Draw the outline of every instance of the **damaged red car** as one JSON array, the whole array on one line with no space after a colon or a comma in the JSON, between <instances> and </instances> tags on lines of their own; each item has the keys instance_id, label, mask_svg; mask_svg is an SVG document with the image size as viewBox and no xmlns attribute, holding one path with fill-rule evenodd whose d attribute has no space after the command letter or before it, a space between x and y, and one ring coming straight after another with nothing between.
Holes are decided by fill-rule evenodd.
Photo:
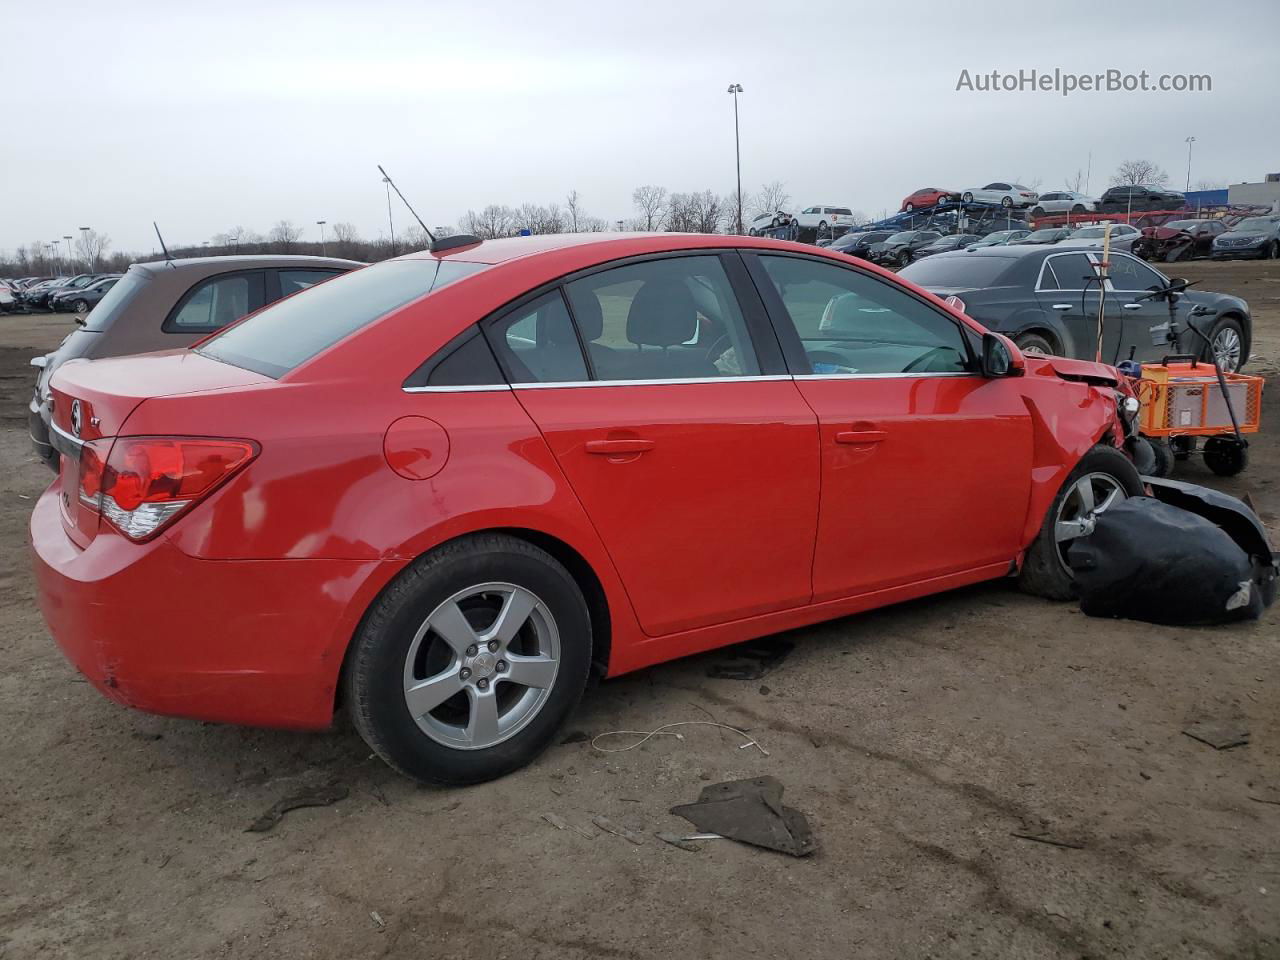
<instances>
[{"instance_id":1,"label":"damaged red car","mask_svg":"<svg viewBox=\"0 0 1280 960\"><path fill-rule=\"evenodd\" d=\"M939 299L864 262L805 246L754 238L663 234L446 240L423 252L348 273L272 305L190 349L129 358L67 362L52 379L54 437L62 468L30 519L40 602L51 633L73 664L109 699L144 711L241 724L323 729L344 705L364 739L395 768L424 781L480 782L521 767L552 741L593 675L614 676L677 657L993 578L1015 576L1032 592L1066 598L1073 588L1064 550L1110 505L1142 488L1123 446L1136 403L1110 366L1029 356Z\"/></svg>"}]
</instances>

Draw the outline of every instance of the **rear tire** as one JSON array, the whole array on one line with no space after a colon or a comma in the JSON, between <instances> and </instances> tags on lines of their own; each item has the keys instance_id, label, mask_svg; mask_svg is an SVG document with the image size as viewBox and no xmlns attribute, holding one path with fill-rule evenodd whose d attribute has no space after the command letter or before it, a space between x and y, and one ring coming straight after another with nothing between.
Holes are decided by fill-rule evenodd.
<instances>
[{"instance_id":1,"label":"rear tire","mask_svg":"<svg viewBox=\"0 0 1280 960\"><path fill-rule=\"evenodd\" d=\"M1085 213L1086 211L1085 207L1081 204L1075 204L1071 209L1072 214L1076 214Z\"/></svg>"},{"instance_id":2,"label":"rear tire","mask_svg":"<svg viewBox=\"0 0 1280 960\"><path fill-rule=\"evenodd\" d=\"M961 202L965 204L971 204L974 198L972 192L966 192L962 193Z\"/></svg>"},{"instance_id":3,"label":"rear tire","mask_svg":"<svg viewBox=\"0 0 1280 960\"><path fill-rule=\"evenodd\" d=\"M1177 459L1173 448L1168 442L1157 438L1147 438L1155 457L1155 466L1152 471L1152 475L1159 478L1169 478L1173 473Z\"/></svg>"},{"instance_id":4,"label":"rear tire","mask_svg":"<svg viewBox=\"0 0 1280 960\"><path fill-rule=\"evenodd\" d=\"M1220 350L1223 358L1221 369L1225 372L1234 373L1240 370L1247 359L1244 350L1244 336L1241 323L1235 317L1227 316L1221 318L1214 324L1209 333L1209 344L1203 344L1201 352L1202 359L1207 362L1216 362Z\"/></svg>"},{"instance_id":5,"label":"rear tire","mask_svg":"<svg viewBox=\"0 0 1280 960\"><path fill-rule=\"evenodd\" d=\"M1031 216L1036 217L1045 216L1045 210L1039 206L1035 206L1030 212Z\"/></svg>"},{"instance_id":6,"label":"rear tire","mask_svg":"<svg viewBox=\"0 0 1280 960\"><path fill-rule=\"evenodd\" d=\"M1023 353L1042 356L1051 355L1057 355L1059 351L1056 345L1046 335L1033 331L1023 333L1015 337L1015 343Z\"/></svg>"},{"instance_id":7,"label":"rear tire","mask_svg":"<svg viewBox=\"0 0 1280 960\"><path fill-rule=\"evenodd\" d=\"M1092 490L1091 497L1107 490L1121 498L1143 495L1144 489L1137 471L1126 455L1116 448L1100 444L1089 450L1067 477L1046 513L1039 533L1027 551L1018 580L1019 588L1027 593L1055 600L1068 600L1076 598L1075 579L1065 561L1065 551L1072 538L1064 540L1059 531L1074 524L1080 529L1090 530L1095 512L1085 509L1078 492L1079 486L1087 482ZM1101 512L1112 503L1095 499L1096 512ZM1078 519L1073 514L1073 509L1081 515Z\"/></svg>"},{"instance_id":8,"label":"rear tire","mask_svg":"<svg viewBox=\"0 0 1280 960\"><path fill-rule=\"evenodd\" d=\"M373 602L353 641L345 676L351 716L359 734L390 766L421 782L449 785L473 784L497 778L526 765L547 747L579 701L588 675L592 646L590 617L582 594L569 572L548 553L522 540L499 534L477 534L448 543L413 563Z\"/></svg>"},{"instance_id":9,"label":"rear tire","mask_svg":"<svg viewBox=\"0 0 1280 960\"><path fill-rule=\"evenodd\" d=\"M1006 208L1012 208L1013 204L1012 198L1008 196L1004 196L1001 200L1001 205Z\"/></svg>"},{"instance_id":10,"label":"rear tire","mask_svg":"<svg viewBox=\"0 0 1280 960\"><path fill-rule=\"evenodd\" d=\"M1241 472L1248 466L1248 449L1233 437L1211 437L1206 441L1203 451L1204 464L1216 475L1226 477L1233 476Z\"/></svg>"},{"instance_id":11,"label":"rear tire","mask_svg":"<svg viewBox=\"0 0 1280 960\"><path fill-rule=\"evenodd\" d=\"M88 302L82 299L77 299L72 305L72 310L77 313L87 313L89 308L87 303Z\"/></svg>"},{"instance_id":12,"label":"rear tire","mask_svg":"<svg viewBox=\"0 0 1280 960\"><path fill-rule=\"evenodd\" d=\"M914 207L913 203L909 202L903 206L903 211L908 213L914 211L915 207Z\"/></svg>"}]
</instances>

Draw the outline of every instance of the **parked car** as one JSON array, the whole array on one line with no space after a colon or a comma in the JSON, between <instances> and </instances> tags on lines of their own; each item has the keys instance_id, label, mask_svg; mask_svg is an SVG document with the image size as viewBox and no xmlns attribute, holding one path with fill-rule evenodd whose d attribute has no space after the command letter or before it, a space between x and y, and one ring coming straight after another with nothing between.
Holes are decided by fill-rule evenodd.
<instances>
[{"instance_id":1,"label":"parked car","mask_svg":"<svg viewBox=\"0 0 1280 960\"><path fill-rule=\"evenodd\" d=\"M792 221L793 215L784 211L778 210L759 214L750 220L748 226L748 236L759 236L763 230L785 226Z\"/></svg>"},{"instance_id":2,"label":"parked car","mask_svg":"<svg viewBox=\"0 0 1280 960\"><path fill-rule=\"evenodd\" d=\"M979 188L972 188L962 192L961 201L966 204L977 202L999 204L1005 207L1032 207L1038 200L1038 194L1029 188L1019 184L1003 182L994 182Z\"/></svg>"},{"instance_id":3,"label":"parked car","mask_svg":"<svg viewBox=\"0 0 1280 960\"><path fill-rule=\"evenodd\" d=\"M260 307L363 264L341 259L304 256L232 256L168 260L134 264L101 299L80 328L68 335L55 352L31 360L40 370L29 409L29 428L36 453L56 470L59 456L50 441L49 380L61 364L73 359L93 359L185 347Z\"/></svg>"},{"instance_id":4,"label":"parked car","mask_svg":"<svg viewBox=\"0 0 1280 960\"><path fill-rule=\"evenodd\" d=\"M27 286L22 292L22 304L27 309L39 309L44 307L50 294L55 291L62 288L72 278L60 277L38 281Z\"/></svg>"},{"instance_id":5,"label":"parked car","mask_svg":"<svg viewBox=\"0 0 1280 960\"><path fill-rule=\"evenodd\" d=\"M965 312L988 328L1009 336L1025 351L1094 360L1097 349L1098 290L1095 266L1101 259L1100 250L1018 245L935 256L908 266L899 275L941 297L956 296L963 302ZM1167 296L1148 297L1153 290L1167 290L1173 281L1133 255L1111 251L1110 288L1104 295L1103 359L1107 362L1128 358L1131 346L1138 361L1154 361L1177 351L1167 343L1169 316ZM1192 309L1199 305L1210 312L1191 321L1213 341L1213 354L1224 370L1237 372L1249 356L1252 335L1251 316L1247 302L1226 294L1189 290L1174 300L1182 331L1181 350L1209 358L1212 352L1186 327Z\"/></svg>"},{"instance_id":6,"label":"parked car","mask_svg":"<svg viewBox=\"0 0 1280 960\"><path fill-rule=\"evenodd\" d=\"M872 230L847 233L835 239L830 245L830 249L863 259L869 259L869 251L873 245L881 243L900 231L894 230Z\"/></svg>"},{"instance_id":7,"label":"parked car","mask_svg":"<svg viewBox=\"0 0 1280 960\"><path fill-rule=\"evenodd\" d=\"M804 208L794 219L801 230L815 230L820 233L842 229L846 230L854 225L851 208L841 206L821 205Z\"/></svg>"},{"instance_id":8,"label":"parked car","mask_svg":"<svg viewBox=\"0 0 1280 960\"><path fill-rule=\"evenodd\" d=\"M1069 597L1068 530L1084 535L1099 510L1144 488L1120 446L1137 405L1117 371L1102 364L1030 356L924 292L836 254L760 238L666 235L507 238L382 262L280 301L190 350L63 365L51 382L62 468L31 516L37 596L53 637L86 679L116 703L211 721L308 729L330 726L339 699L370 748L406 775L437 783L477 783L520 768L556 739L593 673L613 676L692 653L1011 573L1032 593ZM911 509L885 510L885 490Z\"/></svg>"},{"instance_id":9,"label":"parked car","mask_svg":"<svg viewBox=\"0 0 1280 960\"><path fill-rule=\"evenodd\" d=\"M1139 237L1134 240L1130 251L1142 259L1172 262L1211 254L1214 239L1226 231L1226 225L1219 219L1186 219L1170 221L1158 226L1141 228Z\"/></svg>"},{"instance_id":10,"label":"parked car","mask_svg":"<svg viewBox=\"0 0 1280 960\"><path fill-rule=\"evenodd\" d=\"M1002 246L1022 239L1030 235L1031 230L1023 229L1008 229L1010 230L997 231L987 234L969 246L967 249L977 249L996 246Z\"/></svg>"},{"instance_id":11,"label":"parked car","mask_svg":"<svg viewBox=\"0 0 1280 960\"><path fill-rule=\"evenodd\" d=\"M1069 228L1045 228L1030 232L1024 237L1009 241L1012 244L1019 244L1042 245L1055 244L1071 236L1072 232Z\"/></svg>"},{"instance_id":12,"label":"parked car","mask_svg":"<svg viewBox=\"0 0 1280 960\"><path fill-rule=\"evenodd\" d=\"M904 266L910 262L916 251L932 243L942 237L939 232L932 230L908 230L895 233L882 242L873 245L868 252L871 261L881 265L899 267Z\"/></svg>"},{"instance_id":13,"label":"parked car","mask_svg":"<svg viewBox=\"0 0 1280 960\"><path fill-rule=\"evenodd\" d=\"M1060 241L1058 245L1065 247L1078 248L1102 249L1106 230L1105 225L1090 225L1075 229L1068 237ZM1110 240L1111 249L1131 252L1133 244L1141 235L1140 230L1130 225L1111 223Z\"/></svg>"},{"instance_id":14,"label":"parked car","mask_svg":"<svg viewBox=\"0 0 1280 960\"><path fill-rule=\"evenodd\" d=\"M0 312L9 312L15 309L17 305L13 289L7 282L0 282Z\"/></svg>"},{"instance_id":15,"label":"parked car","mask_svg":"<svg viewBox=\"0 0 1280 960\"><path fill-rule=\"evenodd\" d=\"M959 194L955 192L932 187L926 187L915 191L904 199L900 208L900 212L909 212L915 210L926 209L942 203L953 202L959 199Z\"/></svg>"},{"instance_id":16,"label":"parked car","mask_svg":"<svg viewBox=\"0 0 1280 960\"><path fill-rule=\"evenodd\" d=\"M1253 258L1280 259L1280 215L1247 217L1212 241L1212 259Z\"/></svg>"},{"instance_id":17,"label":"parked car","mask_svg":"<svg viewBox=\"0 0 1280 960\"><path fill-rule=\"evenodd\" d=\"M1181 209L1185 204L1185 196L1181 193L1150 185L1123 185L1111 187L1103 193L1098 202L1098 210L1103 211L1170 209Z\"/></svg>"},{"instance_id":18,"label":"parked car","mask_svg":"<svg viewBox=\"0 0 1280 960\"><path fill-rule=\"evenodd\" d=\"M1097 199L1078 192L1070 191L1051 191L1041 194L1030 212L1034 216L1065 213L1079 214L1097 211Z\"/></svg>"},{"instance_id":19,"label":"parked car","mask_svg":"<svg viewBox=\"0 0 1280 960\"><path fill-rule=\"evenodd\" d=\"M924 246L918 248L914 251L912 259L914 260L940 253L961 249L980 239L977 235L969 234L956 234L942 237Z\"/></svg>"},{"instance_id":20,"label":"parked car","mask_svg":"<svg viewBox=\"0 0 1280 960\"><path fill-rule=\"evenodd\" d=\"M111 289L122 275L117 274L103 276L78 289L67 287L54 292L49 296L48 307L55 312L66 310L81 314L86 313L101 300L105 293Z\"/></svg>"}]
</instances>

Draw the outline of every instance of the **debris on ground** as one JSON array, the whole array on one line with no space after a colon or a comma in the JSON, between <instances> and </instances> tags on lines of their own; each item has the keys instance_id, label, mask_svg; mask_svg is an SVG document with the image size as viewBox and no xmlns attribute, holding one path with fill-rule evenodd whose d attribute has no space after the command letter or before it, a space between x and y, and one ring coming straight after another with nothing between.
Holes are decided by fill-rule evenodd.
<instances>
[{"instance_id":1,"label":"debris on ground","mask_svg":"<svg viewBox=\"0 0 1280 960\"><path fill-rule=\"evenodd\" d=\"M692 852L697 852L702 849L697 843L687 838L668 832L659 831L654 834L660 840L684 850Z\"/></svg>"},{"instance_id":2,"label":"debris on ground","mask_svg":"<svg viewBox=\"0 0 1280 960\"><path fill-rule=\"evenodd\" d=\"M673 731L672 728L689 726L709 726L731 731L745 738L746 742L738 746L740 750L754 745L763 756L769 757L769 753L761 744L743 730L724 724L712 721L681 721L666 724L651 731L618 730L601 733L592 738L591 745L595 750L605 753L618 753L632 750L655 737L671 736L679 740L684 740L683 734ZM614 736L632 736L641 738L635 742L623 747L600 747L599 741Z\"/></svg>"},{"instance_id":3,"label":"debris on ground","mask_svg":"<svg viewBox=\"0 0 1280 960\"><path fill-rule=\"evenodd\" d=\"M281 820L286 813L299 808L328 806L347 798L349 791L347 787L340 784L328 784L323 786L304 789L277 802L247 828L245 832L266 832L272 830Z\"/></svg>"},{"instance_id":4,"label":"debris on ground","mask_svg":"<svg viewBox=\"0 0 1280 960\"><path fill-rule=\"evenodd\" d=\"M712 678L742 680L759 680L791 654L795 647L793 642L775 636L756 639L731 647L724 651L722 657L707 668L707 676Z\"/></svg>"},{"instance_id":5,"label":"debris on ground","mask_svg":"<svg viewBox=\"0 0 1280 960\"><path fill-rule=\"evenodd\" d=\"M807 856L815 851L816 844L804 813L782 804L783 785L773 776L753 778L704 786L696 803L680 805L671 808L671 813L686 819L701 831L795 856Z\"/></svg>"},{"instance_id":6,"label":"debris on ground","mask_svg":"<svg viewBox=\"0 0 1280 960\"><path fill-rule=\"evenodd\" d=\"M1183 733L1191 738L1220 750L1246 745L1250 743L1250 732L1239 720L1226 720L1202 719L1183 729Z\"/></svg>"},{"instance_id":7,"label":"debris on ground","mask_svg":"<svg viewBox=\"0 0 1280 960\"><path fill-rule=\"evenodd\" d=\"M643 836L617 824L602 816L592 817L593 824L606 832L625 839L636 845L641 845L645 842Z\"/></svg>"},{"instance_id":8,"label":"debris on ground","mask_svg":"<svg viewBox=\"0 0 1280 960\"><path fill-rule=\"evenodd\" d=\"M1085 844L1052 836L1047 833L1012 832L1011 836L1048 845L1071 849L1085 849Z\"/></svg>"},{"instance_id":9,"label":"debris on ground","mask_svg":"<svg viewBox=\"0 0 1280 960\"><path fill-rule=\"evenodd\" d=\"M370 916L379 928L383 928L387 925L377 910L370 911Z\"/></svg>"},{"instance_id":10,"label":"debris on ground","mask_svg":"<svg viewBox=\"0 0 1280 960\"><path fill-rule=\"evenodd\" d=\"M565 820L555 813L547 812L540 814L543 820L560 830L570 830L582 836L587 839L594 839L597 835L594 831L572 824Z\"/></svg>"},{"instance_id":11,"label":"debris on ground","mask_svg":"<svg viewBox=\"0 0 1280 960\"><path fill-rule=\"evenodd\" d=\"M1194 485L1166 482L1162 495L1178 494L1184 503L1215 512L1212 519L1175 504L1148 497L1130 497L1097 514L1091 529L1072 543L1068 555L1084 614L1097 617L1116 617L1170 625L1219 624L1257 618L1275 599L1277 566L1263 529L1255 514L1241 501Z\"/></svg>"}]
</instances>

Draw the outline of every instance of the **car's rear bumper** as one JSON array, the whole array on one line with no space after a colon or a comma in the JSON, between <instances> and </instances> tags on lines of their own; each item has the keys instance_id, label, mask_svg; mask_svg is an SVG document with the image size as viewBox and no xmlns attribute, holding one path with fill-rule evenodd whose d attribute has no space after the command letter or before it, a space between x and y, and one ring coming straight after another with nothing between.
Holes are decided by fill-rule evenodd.
<instances>
[{"instance_id":1,"label":"car's rear bumper","mask_svg":"<svg viewBox=\"0 0 1280 960\"><path fill-rule=\"evenodd\" d=\"M331 722L340 667L347 645L369 600L404 563L400 561L314 560L206 560L189 557L163 538L139 545L112 533L102 533L83 551L66 536L60 516L61 482L56 480L37 502L30 524L39 604L50 632L67 658L101 692L116 703L154 713L247 725L305 729L323 728Z\"/></svg>"}]
</instances>

